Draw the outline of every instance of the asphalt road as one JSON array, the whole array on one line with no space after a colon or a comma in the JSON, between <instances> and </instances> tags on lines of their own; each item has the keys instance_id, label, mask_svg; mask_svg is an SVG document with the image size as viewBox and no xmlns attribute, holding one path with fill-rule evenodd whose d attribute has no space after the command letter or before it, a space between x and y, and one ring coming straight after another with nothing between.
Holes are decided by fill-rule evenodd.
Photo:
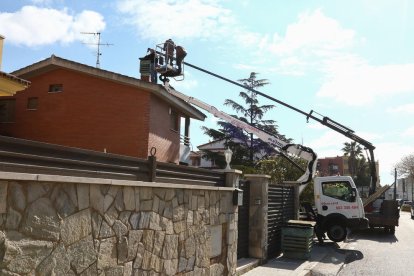
<instances>
[{"instance_id":1,"label":"asphalt road","mask_svg":"<svg viewBox=\"0 0 414 276\"><path fill-rule=\"evenodd\" d=\"M409 212L400 212L399 227L396 227L395 235L389 234L380 229L369 229L351 234L344 249L346 256L345 265L339 273L340 276L355 275L374 275L378 276L385 275L414 275L414 220L411 219Z\"/></svg>"}]
</instances>

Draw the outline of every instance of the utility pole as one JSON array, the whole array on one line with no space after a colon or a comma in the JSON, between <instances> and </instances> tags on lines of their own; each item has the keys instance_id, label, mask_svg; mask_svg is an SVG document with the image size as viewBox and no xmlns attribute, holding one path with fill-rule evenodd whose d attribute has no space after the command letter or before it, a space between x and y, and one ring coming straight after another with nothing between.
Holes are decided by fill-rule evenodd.
<instances>
[{"instance_id":1,"label":"utility pole","mask_svg":"<svg viewBox=\"0 0 414 276\"><path fill-rule=\"evenodd\" d=\"M114 44L105 43L101 43L100 41L101 37L101 33L99 32L80 32L83 34L87 34L91 35L98 36L98 42L96 43L82 43L85 44L96 45L97 47L97 52L96 57L97 55L96 64L96 68L100 68L100 57L102 54L100 51L100 46L111 46Z\"/></svg>"},{"instance_id":2,"label":"utility pole","mask_svg":"<svg viewBox=\"0 0 414 276\"><path fill-rule=\"evenodd\" d=\"M395 167L395 175L394 190L394 200L396 200L396 196L397 184L397 170Z\"/></svg>"}]
</instances>

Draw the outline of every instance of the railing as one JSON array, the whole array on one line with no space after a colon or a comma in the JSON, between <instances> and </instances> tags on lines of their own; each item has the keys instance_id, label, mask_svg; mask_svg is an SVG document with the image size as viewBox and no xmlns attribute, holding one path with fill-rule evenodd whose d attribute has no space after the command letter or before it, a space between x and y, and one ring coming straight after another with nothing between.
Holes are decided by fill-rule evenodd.
<instances>
[{"instance_id":1,"label":"railing","mask_svg":"<svg viewBox=\"0 0 414 276\"><path fill-rule=\"evenodd\" d=\"M225 173L166 163L157 162L155 157L150 156L148 160L120 155L106 153L62 146L14 138L2 136L0 136L0 171L39 174L45 174L114 179L184 184L196 185L219 186L224 186Z\"/></svg>"}]
</instances>

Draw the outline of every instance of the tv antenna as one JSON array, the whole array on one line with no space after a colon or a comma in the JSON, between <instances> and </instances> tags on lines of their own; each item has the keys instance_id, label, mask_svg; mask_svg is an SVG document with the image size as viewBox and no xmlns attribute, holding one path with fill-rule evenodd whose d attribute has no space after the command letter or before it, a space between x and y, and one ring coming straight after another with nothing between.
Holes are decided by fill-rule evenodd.
<instances>
[{"instance_id":1,"label":"tv antenna","mask_svg":"<svg viewBox=\"0 0 414 276\"><path fill-rule=\"evenodd\" d=\"M100 68L100 57L102 54L100 51L100 46L111 46L115 44L105 43L101 43L100 39L101 37L101 33L99 32L81 32L81 34L87 34L91 35L98 36L98 42L96 43L85 43L85 42L82 44L96 45L97 47L97 52L96 57L97 55L96 64L96 68Z\"/></svg>"}]
</instances>

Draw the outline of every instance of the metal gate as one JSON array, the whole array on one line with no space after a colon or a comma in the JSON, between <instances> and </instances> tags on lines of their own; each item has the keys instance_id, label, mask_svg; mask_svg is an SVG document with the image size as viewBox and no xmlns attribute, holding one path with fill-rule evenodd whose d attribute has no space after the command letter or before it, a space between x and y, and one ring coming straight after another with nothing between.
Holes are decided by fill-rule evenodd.
<instances>
[{"instance_id":1,"label":"metal gate","mask_svg":"<svg viewBox=\"0 0 414 276\"><path fill-rule=\"evenodd\" d=\"M243 190L243 205L238 207L238 233L237 256L238 259L246 257L249 257L248 253L249 241L249 200L250 194L249 196L250 185L249 181L241 180L239 182L239 188Z\"/></svg>"},{"instance_id":2,"label":"metal gate","mask_svg":"<svg viewBox=\"0 0 414 276\"><path fill-rule=\"evenodd\" d=\"M284 223L291 219L295 219L295 207L294 198L295 200L294 188L291 186L273 185L269 185L268 198L268 258L272 257L277 256L281 253L281 228Z\"/></svg>"}]
</instances>

